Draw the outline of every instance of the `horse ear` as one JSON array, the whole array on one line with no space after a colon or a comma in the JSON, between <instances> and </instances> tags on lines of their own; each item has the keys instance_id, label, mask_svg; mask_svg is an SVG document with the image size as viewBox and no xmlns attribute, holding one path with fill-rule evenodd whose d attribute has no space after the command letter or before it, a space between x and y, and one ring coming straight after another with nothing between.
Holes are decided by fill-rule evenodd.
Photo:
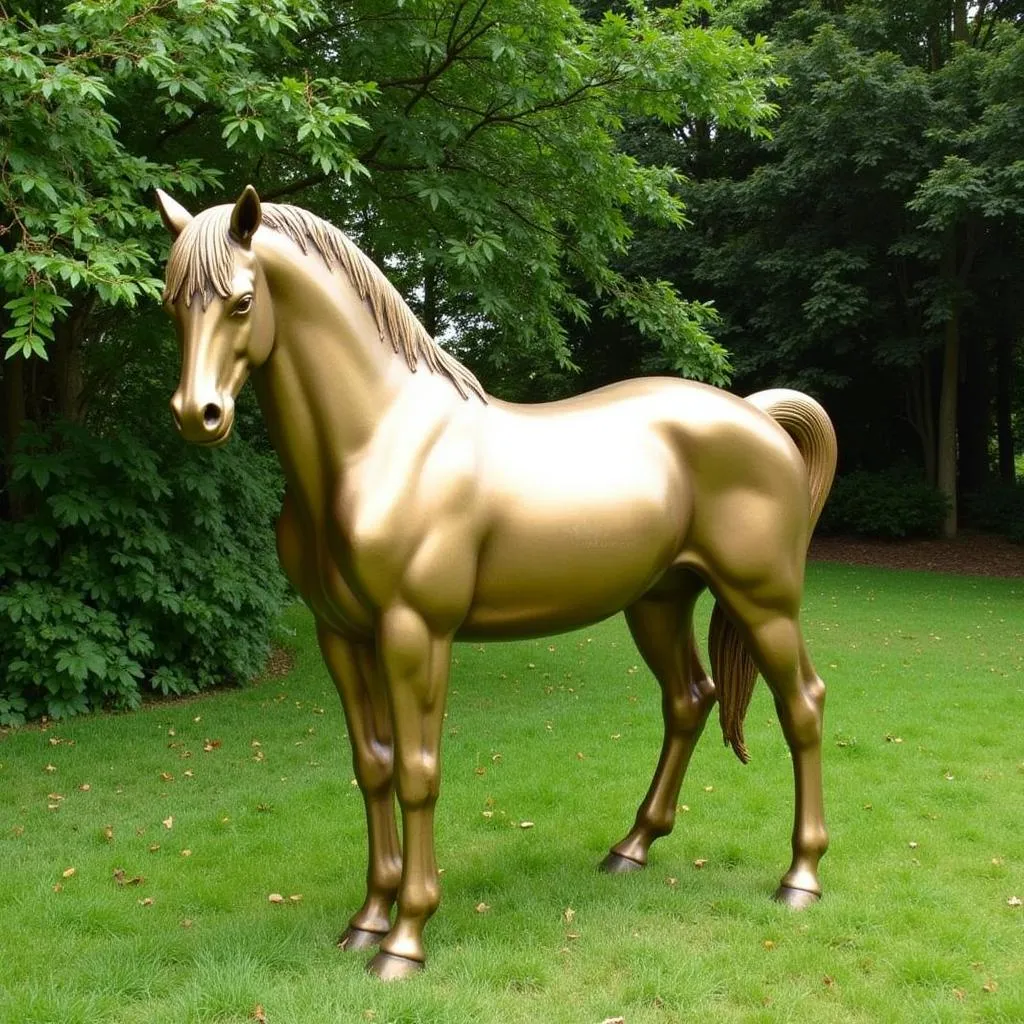
<instances>
[{"instance_id":1,"label":"horse ear","mask_svg":"<svg viewBox=\"0 0 1024 1024\"><path fill-rule=\"evenodd\" d=\"M192 215L182 206L161 189L157 188L156 193L157 205L163 221L171 235L176 238L193 219Z\"/></svg>"},{"instance_id":2,"label":"horse ear","mask_svg":"<svg viewBox=\"0 0 1024 1024\"><path fill-rule=\"evenodd\" d=\"M253 236L260 225L262 217L261 203L258 194L250 183L245 188L237 200L231 215L230 234L234 240L245 246L249 245Z\"/></svg>"}]
</instances>

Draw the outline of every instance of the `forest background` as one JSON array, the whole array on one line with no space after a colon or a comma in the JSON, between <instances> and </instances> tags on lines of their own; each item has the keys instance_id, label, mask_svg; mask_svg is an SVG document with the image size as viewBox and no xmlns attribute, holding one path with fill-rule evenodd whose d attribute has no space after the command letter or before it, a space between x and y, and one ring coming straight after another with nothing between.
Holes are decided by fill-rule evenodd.
<instances>
[{"instance_id":1,"label":"forest background","mask_svg":"<svg viewBox=\"0 0 1024 1024\"><path fill-rule=\"evenodd\" d=\"M501 398L546 401L636 374L682 374L746 393L775 385L805 389L829 408L840 438L840 474L822 529L890 538L983 529L1024 540L1024 289L1024 2L689 0L677 5L571 0L80 0L71 4L0 1L0 444L0 725L138 703L145 693L181 694L259 671L286 592L272 545L282 483L255 405L242 401L236 438L220 452L190 450L176 437L166 403L177 379L177 346L158 302L168 241L152 202L159 186L195 210L233 199L248 181L269 201L300 203L346 230L388 273L426 325Z\"/></svg>"}]
</instances>

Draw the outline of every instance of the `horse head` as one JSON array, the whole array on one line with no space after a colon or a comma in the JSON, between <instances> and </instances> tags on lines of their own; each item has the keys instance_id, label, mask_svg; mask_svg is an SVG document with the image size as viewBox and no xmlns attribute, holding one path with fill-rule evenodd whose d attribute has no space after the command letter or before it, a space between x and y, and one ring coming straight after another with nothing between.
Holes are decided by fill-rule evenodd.
<instances>
[{"instance_id":1,"label":"horse head","mask_svg":"<svg viewBox=\"0 0 1024 1024\"><path fill-rule=\"evenodd\" d=\"M251 244L263 218L259 197L251 184L242 193L234 205L214 207L194 216L160 189L156 199L164 222L174 239L167 267L164 306L175 322L181 357L181 377L170 404L177 428L187 441L212 446L226 442L233 425L235 398L252 370L265 363L273 347L275 332L273 309L267 282Z\"/></svg>"}]
</instances>

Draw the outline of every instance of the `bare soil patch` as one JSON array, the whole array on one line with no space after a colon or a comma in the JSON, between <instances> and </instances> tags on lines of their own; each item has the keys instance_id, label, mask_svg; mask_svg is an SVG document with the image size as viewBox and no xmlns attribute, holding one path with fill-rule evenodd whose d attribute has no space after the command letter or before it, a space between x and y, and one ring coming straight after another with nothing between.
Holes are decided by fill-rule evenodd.
<instances>
[{"instance_id":1,"label":"bare soil patch","mask_svg":"<svg viewBox=\"0 0 1024 1024\"><path fill-rule=\"evenodd\" d=\"M848 537L817 537L812 541L809 554L811 560L911 570L998 577L1024 577L1024 546L998 536L966 533L953 540L923 540L887 541Z\"/></svg>"}]
</instances>

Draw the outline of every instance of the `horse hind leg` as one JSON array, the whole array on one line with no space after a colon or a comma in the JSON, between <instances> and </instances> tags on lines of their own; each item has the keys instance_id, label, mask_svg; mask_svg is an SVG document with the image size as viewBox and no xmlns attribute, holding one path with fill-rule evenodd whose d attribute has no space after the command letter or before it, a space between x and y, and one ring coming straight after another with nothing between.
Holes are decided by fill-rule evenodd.
<instances>
[{"instance_id":1,"label":"horse hind leg","mask_svg":"<svg viewBox=\"0 0 1024 1024\"><path fill-rule=\"evenodd\" d=\"M716 595L725 607L772 692L782 728L793 761L795 785L795 811L792 838L792 862L775 894L776 900L800 908L816 901L822 892L817 867L828 846L823 810L821 746L825 689L808 656L798 621L799 591L791 594L774 587L742 589L718 584Z\"/></svg>"},{"instance_id":2,"label":"horse hind leg","mask_svg":"<svg viewBox=\"0 0 1024 1024\"><path fill-rule=\"evenodd\" d=\"M626 619L639 651L661 686L664 735L660 758L648 791L638 810L633 827L624 838L613 846L601 865L602 870L613 873L636 870L646 865L649 848L656 839L670 833L674 825L678 795L690 758L715 700L715 688L699 661L693 636L692 618L694 605L704 585L696 578L687 574L683 578L683 588L661 596L646 596L626 609Z\"/></svg>"}]
</instances>

